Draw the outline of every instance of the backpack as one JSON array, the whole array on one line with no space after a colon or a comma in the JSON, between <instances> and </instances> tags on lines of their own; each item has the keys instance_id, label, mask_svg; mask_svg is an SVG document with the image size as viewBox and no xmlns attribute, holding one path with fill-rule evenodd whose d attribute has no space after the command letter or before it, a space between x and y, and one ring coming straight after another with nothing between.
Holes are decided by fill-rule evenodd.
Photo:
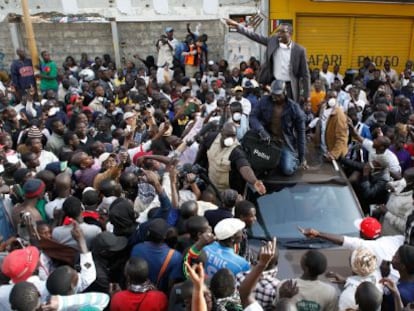
<instances>
[{"instance_id":1,"label":"backpack","mask_svg":"<svg viewBox=\"0 0 414 311\"><path fill-rule=\"evenodd\" d=\"M262 141L258 133L253 130L249 130L244 136L241 142L241 144L246 154L250 164L253 170L261 172L274 169L278 167L280 161L281 153L281 149L276 142L272 141L268 143Z\"/></svg>"}]
</instances>

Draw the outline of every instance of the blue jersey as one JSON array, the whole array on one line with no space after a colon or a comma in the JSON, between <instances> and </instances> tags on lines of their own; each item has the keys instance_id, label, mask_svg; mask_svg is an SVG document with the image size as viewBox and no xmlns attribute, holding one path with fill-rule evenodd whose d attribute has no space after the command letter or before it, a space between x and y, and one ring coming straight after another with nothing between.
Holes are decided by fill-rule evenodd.
<instances>
[{"instance_id":1,"label":"blue jersey","mask_svg":"<svg viewBox=\"0 0 414 311\"><path fill-rule=\"evenodd\" d=\"M223 268L226 268L232 271L234 275L240 272L250 270L250 264L242 257L234 253L234 250L231 248L222 246L217 242L215 242L203 248L206 253L207 257L207 261L205 269L208 277L212 277L217 271Z\"/></svg>"}]
</instances>

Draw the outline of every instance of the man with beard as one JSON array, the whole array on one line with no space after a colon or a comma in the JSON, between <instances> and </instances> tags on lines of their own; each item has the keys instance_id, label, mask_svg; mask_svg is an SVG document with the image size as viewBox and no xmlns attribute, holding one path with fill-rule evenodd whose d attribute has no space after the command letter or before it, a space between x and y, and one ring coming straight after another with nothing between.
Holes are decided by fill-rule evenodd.
<instances>
[{"instance_id":1,"label":"man with beard","mask_svg":"<svg viewBox=\"0 0 414 311\"><path fill-rule=\"evenodd\" d=\"M265 84L270 84L275 79L286 82L287 91L288 97L298 102L310 100L310 78L305 49L300 45L292 41L293 28L291 24L283 23L279 25L275 36L267 37L257 34L249 30L238 23L230 19L226 19L226 23L231 27L236 28L239 33L263 45L267 46L266 55L266 63L262 66L262 70L259 78L259 82ZM302 84L303 94L301 97L301 91L300 84ZM302 79L302 83L298 82Z\"/></svg>"}]
</instances>

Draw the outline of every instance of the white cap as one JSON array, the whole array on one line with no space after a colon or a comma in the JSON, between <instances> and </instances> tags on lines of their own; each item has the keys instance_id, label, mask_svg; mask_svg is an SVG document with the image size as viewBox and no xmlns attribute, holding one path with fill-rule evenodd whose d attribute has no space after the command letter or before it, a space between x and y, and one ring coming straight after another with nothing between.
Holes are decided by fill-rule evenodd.
<instances>
[{"instance_id":1,"label":"white cap","mask_svg":"<svg viewBox=\"0 0 414 311\"><path fill-rule=\"evenodd\" d=\"M349 92L350 90L353 86L354 85L350 84L346 86L345 89L346 92Z\"/></svg>"},{"instance_id":2,"label":"white cap","mask_svg":"<svg viewBox=\"0 0 414 311\"><path fill-rule=\"evenodd\" d=\"M191 88L187 86L183 86L182 88L181 86L181 92L182 94L187 91L190 90L191 90Z\"/></svg>"},{"instance_id":3,"label":"white cap","mask_svg":"<svg viewBox=\"0 0 414 311\"><path fill-rule=\"evenodd\" d=\"M101 164L106 161L109 157L115 155L114 153L105 152L101 154L98 159L99 159L99 161Z\"/></svg>"},{"instance_id":4,"label":"white cap","mask_svg":"<svg viewBox=\"0 0 414 311\"><path fill-rule=\"evenodd\" d=\"M56 107L51 107L48 112L48 116L50 117L56 115L56 113L60 110Z\"/></svg>"},{"instance_id":5,"label":"white cap","mask_svg":"<svg viewBox=\"0 0 414 311\"><path fill-rule=\"evenodd\" d=\"M135 112L132 112L128 111L130 112L125 112L123 116L123 120L125 120L129 118L134 117L136 115Z\"/></svg>"},{"instance_id":6,"label":"white cap","mask_svg":"<svg viewBox=\"0 0 414 311\"><path fill-rule=\"evenodd\" d=\"M226 218L217 223L215 227L214 228L214 233L218 240L225 240L231 237L237 233L239 231L245 228L245 223L239 219L237 218Z\"/></svg>"},{"instance_id":7,"label":"white cap","mask_svg":"<svg viewBox=\"0 0 414 311\"><path fill-rule=\"evenodd\" d=\"M210 66L215 64L216 63L212 60L211 59L208 63L209 66L210 64Z\"/></svg>"}]
</instances>

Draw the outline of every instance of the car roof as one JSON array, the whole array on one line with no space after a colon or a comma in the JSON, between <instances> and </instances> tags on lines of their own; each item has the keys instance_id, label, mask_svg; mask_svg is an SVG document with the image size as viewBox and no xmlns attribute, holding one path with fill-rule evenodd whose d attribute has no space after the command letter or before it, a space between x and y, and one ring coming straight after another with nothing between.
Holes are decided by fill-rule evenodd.
<instances>
[{"instance_id":1,"label":"car roof","mask_svg":"<svg viewBox=\"0 0 414 311\"><path fill-rule=\"evenodd\" d=\"M263 178L265 184L285 184L308 183L336 183L345 184L347 183L347 179L339 165L335 160L331 162L327 162L313 163L308 165L308 169L304 170L299 168L296 173L290 176L286 176L276 171L275 171Z\"/></svg>"},{"instance_id":2,"label":"car roof","mask_svg":"<svg viewBox=\"0 0 414 311\"><path fill-rule=\"evenodd\" d=\"M286 176L282 174L277 170L267 174L266 176L261 176L265 184L285 184L308 183L328 183L345 184L349 183L347 178L337 160L329 161L324 160L320 151L320 147L316 145L311 141L307 142L306 151L306 160L308 165L308 169L304 170L300 168L291 176Z\"/></svg>"}]
</instances>

